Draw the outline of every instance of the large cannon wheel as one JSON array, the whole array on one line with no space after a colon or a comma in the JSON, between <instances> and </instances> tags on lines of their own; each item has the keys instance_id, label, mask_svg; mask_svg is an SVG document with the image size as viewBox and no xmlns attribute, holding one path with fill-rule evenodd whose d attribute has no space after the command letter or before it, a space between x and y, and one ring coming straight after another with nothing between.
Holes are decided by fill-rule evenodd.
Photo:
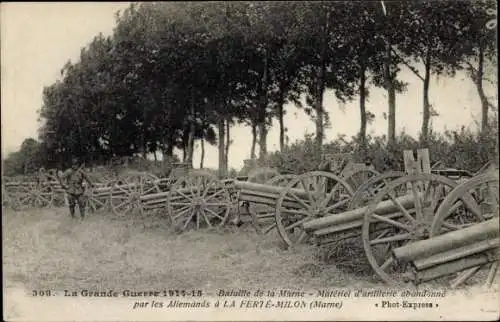
<instances>
[{"instance_id":1,"label":"large cannon wheel","mask_svg":"<svg viewBox=\"0 0 500 322\"><path fill-rule=\"evenodd\" d=\"M417 174L406 176L395 180L389 184L381 191L376 196L369 204L366 212L362 228L362 241L368 261L378 276L387 283L395 285L406 283L405 273L409 266L395 260L391 253L392 249L420 240L429 238L430 228L435 212L446 195L457 186L457 183L445 177L431 174ZM377 214L377 207L383 200L391 200L397 212L381 215ZM398 197L407 197L410 201L403 204Z\"/></svg>"},{"instance_id":2,"label":"large cannon wheel","mask_svg":"<svg viewBox=\"0 0 500 322\"><path fill-rule=\"evenodd\" d=\"M160 190L157 185L159 179L155 176L151 174L143 172L139 172L130 174L118 179L112 184L110 198L110 204L114 213L118 215L124 215L131 212L136 211L142 214L145 210L141 197L145 195L160 192Z\"/></svg>"},{"instance_id":3,"label":"large cannon wheel","mask_svg":"<svg viewBox=\"0 0 500 322\"><path fill-rule=\"evenodd\" d=\"M263 234L267 234L272 231L276 228L275 209L277 208L266 205L262 205L248 204L248 212L252 215L253 224L258 233ZM286 174L284 175L278 175L265 182L266 185L270 185L282 187L285 187L297 176L293 174Z\"/></svg>"},{"instance_id":4,"label":"large cannon wheel","mask_svg":"<svg viewBox=\"0 0 500 322\"><path fill-rule=\"evenodd\" d=\"M380 173L373 169L369 168L360 168L362 169L357 169L353 171L349 171L348 173L344 174L342 174L342 178L344 179L346 183L348 183L353 190L354 191L358 190L359 187L365 182L369 180L374 177L376 177L380 175Z\"/></svg>"},{"instance_id":5,"label":"large cannon wheel","mask_svg":"<svg viewBox=\"0 0 500 322\"><path fill-rule=\"evenodd\" d=\"M94 175L91 179L95 187L93 188L88 188L86 192L86 198L87 208L91 212L97 212L110 209L112 192L113 187L118 181L117 179L107 174L104 174L101 176ZM154 184L156 177L145 173L144 175L147 179L146 178L146 182ZM135 182L140 182L140 178L138 181L137 178L130 181Z\"/></svg>"},{"instance_id":6,"label":"large cannon wheel","mask_svg":"<svg viewBox=\"0 0 500 322\"><path fill-rule=\"evenodd\" d=\"M112 188L109 184L94 184L97 185L93 188L86 189L86 207L89 211L94 213L100 211L108 209L110 203L110 199Z\"/></svg>"},{"instance_id":7,"label":"large cannon wheel","mask_svg":"<svg viewBox=\"0 0 500 322\"><path fill-rule=\"evenodd\" d=\"M280 235L287 245L289 247L305 242L309 239L307 234L302 228L302 224L310 220L332 214L338 213L346 210L348 204L353 194L352 188L341 178L327 172L319 171L314 171L295 177L284 189L277 200L275 216L277 228Z\"/></svg>"},{"instance_id":8,"label":"large cannon wheel","mask_svg":"<svg viewBox=\"0 0 500 322\"><path fill-rule=\"evenodd\" d=\"M458 186L447 196L438 209L430 230L431 237L437 236L447 232L461 229L475 223L481 222L492 218L499 215L499 176L497 171L488 173L484 173L477 176ZM485 287L489 288L493 283L497 274L499 261L494 261L487 264L469 268L457 274L456 278L451 281L451 287L456 288L468 281L472 281L474 277L479 277L475 280L485 280ZM489 255L493 255L493 251L489 251Z\"/></svg>"},{"instance_id":9,"label":"large cannon wheel","mask_svg":"<svg viewBox=\"0 0 500 322\"><path fill-rule=\"evenodd\" d=\"M199 171L193 170L186 176L179 178L172 186L168 194L167 203L167 207L173 226L182 231L184 231L192 227L198 229L205 227L213 227L218 228L223 226L226 222L233 207L230 194L223 183L212 173L205 171Z\"/></svg>"},{"instance_id":10,"label":"large cannon wheel","mask_svg":"<svg viewBox=\"0 0 500 322\"><path fill-rule=\"evenodd\" d=\"M16 210L25 210L31 208L46 208L52 206L53 201L54 197L54 192L52 186L49 184L38 184L34 182L30 182L26 183L21 183L16 189L15 196L16 200L13 204Z\"/></svg>"},{"instance_id":11,"label":"large cannon wheel","mask_svg":"<svg viewBox=\"0 0 500 322\"><path fill-rule=\"evenodd\" d=\"M349 210L360 208L367 205L376 195L380 191L391 182L406 175L404 172L394 171L385 173L381 174L372 177L368 180L362 183L357 189L352 197L351 201L349 205Z\"/></svg>"},{"instance_id":12,"label":"large cannon wheel","mask_svg":"<svg viewBox=\"0 0 500 322\"><path fill-rule=\"evenodd\" d=\"M274 228L269 226L270 221L274 221L274 209L269 206L244 202L242 205L252 217L252 222L254 227L258 233L266 234ZM247 181L261 184L276 185L280 182L282 177L277 170L267 167L253 169L248 175ZM235 223L239 222L239 219L235 219Z\"/></svg>"}]
</instances>

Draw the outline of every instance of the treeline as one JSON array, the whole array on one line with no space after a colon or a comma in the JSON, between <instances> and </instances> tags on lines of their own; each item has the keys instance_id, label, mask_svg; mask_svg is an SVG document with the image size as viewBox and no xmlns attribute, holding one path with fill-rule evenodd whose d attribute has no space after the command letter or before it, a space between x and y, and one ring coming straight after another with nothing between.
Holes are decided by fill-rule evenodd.
<instances>
[{"instance_id":1,"label":"treeline","mask_svg":"<svg viewBox=\"0 0 500 322\"><path fill-rule=\"evenodd\" d=\"M485 26L492 18L486 10L496 7L495 1L398 1L336 2L317 1L311 2L153 2L134 4L124 11L116 14L116 26L111 36L98 35L82 50L78 62L68 62L61 70L61 79L44 89L40 117L43 124L39 135L42 163L48 166L64 163L74 154L89 162L102 162L117 157L161 151L165 159L171 157L175 148L182 149L184 161L192 162L195 141L200 140L203 160L205 144L218 145L220 173L225 176L233 124L250 125L253 142L249 152L252 158L267 158L267 134L272 120L277 118L280 131L280 149L285 150L285 106L294 106L305 110L315 122L314 152L319 154L323 145L325 126L331 123L323 105L324 91L333 90L338 101L345 102L360 98L360 128L357 143L361 152L366 151L367 141L366 128L371 116L365 105L371 87L383 88L387 93L388 128L386 145L395 144L397 94L405 92L407 85L399 77L402 68L408 68L422 81L423 113L420 142L425 146L429 143L431 117L436 113L429 100L430 80L433 75L453 76L458 70L465 70L474 82L481 101L482 131L488 128L488 112L492 106L484 90L490 66L496 66L496 32ZM497 77L495 67L489 76Z\"/></svg>"}]
</instances>

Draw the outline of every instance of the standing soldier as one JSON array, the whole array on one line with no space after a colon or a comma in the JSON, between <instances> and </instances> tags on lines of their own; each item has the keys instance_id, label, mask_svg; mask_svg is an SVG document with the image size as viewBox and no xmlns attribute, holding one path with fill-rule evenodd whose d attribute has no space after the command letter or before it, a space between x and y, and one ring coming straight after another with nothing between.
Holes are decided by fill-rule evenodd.
<instances>
[{"instance_id":1,"label":"standing soldier","mask_svg":"<svg viewBox=\"0 0 500 322\"><path fill-rule=\"evenodd\" d=\"M94 187L94 185L84 171L76 158L73 158L72 163L72 167L66 171L60 176L58 177L62 187L66 190L68 201L71 218L75 218L75 206L77 202L78 205L82 220L85 214L85 200L84 195L85 189L83 185L84 180L88 182L91 187ZM62 181L66 179L67 185Z\"/></svg>"}]
</instances>

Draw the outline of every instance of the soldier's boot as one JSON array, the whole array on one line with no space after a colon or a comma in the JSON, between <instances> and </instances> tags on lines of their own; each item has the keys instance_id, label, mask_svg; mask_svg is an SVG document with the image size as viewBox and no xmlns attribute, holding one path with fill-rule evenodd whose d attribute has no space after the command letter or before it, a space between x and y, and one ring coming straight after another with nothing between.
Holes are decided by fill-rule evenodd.
<instances>
[{"instance_id":1,"label":"soldier's boot","mask_svg":"<svg viewBox=\"0 0 500 322\"><path fill-rule=\"evenodd\" d=\"M79 205L79 210L81 217L82 221L84 219L85 215L85 206L80 204Z\"/></svg>"},{"instance_id":2,"label":"soldier's boot","mask_svg":"<svg viewBox=\"0 0 500 322\"><path fill-rule=\"evenodd\" d=\"M73 205L71 206L69 206L70 214L71 218L75 218L75 206Z\"/></svg>"}]
</instances>

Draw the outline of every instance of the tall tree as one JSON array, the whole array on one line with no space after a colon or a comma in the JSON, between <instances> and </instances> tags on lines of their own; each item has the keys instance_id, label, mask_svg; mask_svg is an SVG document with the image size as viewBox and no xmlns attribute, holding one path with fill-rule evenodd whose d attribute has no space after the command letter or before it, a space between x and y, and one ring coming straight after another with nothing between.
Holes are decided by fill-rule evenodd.
<instances>
[{"instance_id":1,"label":"tall tree","mask_svg":"<svg viewBox=\"0 0 500 322\"><path fill-rule=\"evenodd\" d=\"M408 3L405 19L405 36L404 41L400 42L398 48L414 62L406 61L406 66L422 81L423 87L422 95L423 99L423 117L421 133L422 142L427 143L430 131L430 123L431 117L437 115L437 111L433 110L429 95L430 91L430 82L432 74L441 75L452 75L461 68L461 64L466 56L464 52L456 52L456 46L462 39L468 28L468 9L471 3L463 1L453 1L449 0L437 2L427 0ZM420 63L423 67L423 71L419 71L413 63Z\"/></svg>"},{"instance_id":2,"label":"tall tree","mask_svg":"<svg viewBox=\"0 0 500 322\"><path fill-rule=\"evenodd\" d=\"M470 57L464 61L465 68L476 88L481 104L481 132L487 132L489 125L489 111L495 107L489 100L485 90L485 83L497 85L497 81L490 78L496 78L497 68L493 67L497 65L496 32L488 27L488 21L491 19L490 12L496 5L496 1L477 1L471 2L468 7L469 23L467 32L463 34L462 40L456 44L456 50L464 53Z\"/></svg>"}]
</instances>

